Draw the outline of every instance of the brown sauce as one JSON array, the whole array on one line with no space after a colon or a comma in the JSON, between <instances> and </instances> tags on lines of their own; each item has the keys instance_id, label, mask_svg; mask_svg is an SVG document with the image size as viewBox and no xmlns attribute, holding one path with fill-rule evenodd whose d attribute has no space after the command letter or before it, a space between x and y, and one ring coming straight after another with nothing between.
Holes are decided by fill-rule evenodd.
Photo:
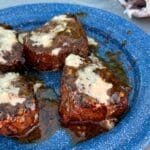
<instances>
[{"instance_id":1,"label":"brown sauce","mask_svg":"<svg viewBox=\"0 0 150 150\"><path fill-rule=\"evenodd\" d=\"M77 143L82 142L98 135L102 133L108 131L99 125L94 125L90 124L86 125L71 125L63 127L63 125L61 125L59 116L58 112L59 102L59 98L56 94L52 88L45 88L41 87L38 91L36 95L36 96L38 100L40 112L39 113L39 123L37 128L33 131L27 137L21 138L19 140L20 142L25 143L31 143L40 142L49 138L55 133L58 129L63 128L65 129L67 133L71 135L72 143L76 144ZM118 52L114 53L109 51L107 53L106 51L106 56L108 59L107 61L102 58L99 59L106 65L106 66L110 68L115 75L121 80L123 84L129 86L129 82L124 69L123 69L122 65L118 59L118 56L122 53ZM36 76L31 73L29 76L34 80ZM98 47L93 47L93 51L95 49L96 52L97 48Z\"/></svg>"},{"instance_id":2,"label":"brown sauce","mask_svg":"<svg viewBox=\"0 0 150 150\"><path fill-rule=\"evenodd\" d=\"M124 48L127 44L127 40L123 40L121 44L121 47Z\"/></svg>"},{"instance_id":3,"label":"brown sauce","mask_svg":"<svg viewBox=\"0 0 150 150\"><path fill-rule=\"evenodd\" d=\"M130 87L129 81L125 71L121 63L118 59L118 58L121 54L121 51L115 52L116 53L109 51L107 51L106 54L105 54L108 59L107 65L114 74L116 77L117 78L122 82L122 84L128 87Z\"/></svg>"},{"instance_id":4,"label":"brown sauce","mask_svg":"<svg viewBox=\"0 0 150 150\"><path fill-rule=\"evenodd\" d=\"M104 129L99 125L91 124L87 124L89 125L69 125L66 129L67 132L71 135L72 143L74 144L82 142L92 138L93 137L94 137L108 130Z\"/></svg>"},{"instance_id":5,"label":"brown sauce","mask_svg":"<svg viewBox=\"0 0 150 150\"><path fill-rule=\"evenodd\" d=\"M39 122L37 127L30 133L25 137L21 137L17 140L22 143L34 143L41 142L51 137L58 129L63 128L65 129L67 133L71 135L71 139L74 144L87 140L105 131L107 131L98 125L94 125L90 124L85 126L86 125L71 125L67 127L64 127L60 125L60 120L58 112L58 104L59 106L58 98L58 96L56 100L56 94L55 94L53 89L49 88L45 88L45 90L43 87L38 90L36 97L38 97L39 114Z\"/></svg>"},{"instance_id":6,"label":"brown sauce","mask_svg":"<svg viewBox=\"0 0 150 150\"><path fill-rule=\"evenodd\" d=\"M40 108L39 117L39 123L37 128L33 131L26 137L20 138L19 141L23 143L27 143L40 142L47 139L55 133L59 128L58 110L58 103L54 101L43 100L39 100L39 110Z\"/></svg>"},{"instance_id":7,"label":"brown sauce","mask_svg":"<svg viewBox=\"0 0 150 150\"><path fill-rule=\"evenodd\" d=\"M127 33L127 35L130 35L128 36L132 35L132 31L130 30L128 30Z\"/></svg>"},{"instance_id":8,"label":"brown sauce","mask_svg":"<svg viewBox=\"0 0 150 150\"><path fill-rule=\"evenodd\" d=\"M98 46L91 45L93 46L88 45L88 47L90 50L90 52L94 53L104 65L108 67L121 82L124 85L128 87L130 87L130 84L127 76L122 64L119 60L118 58L122 53L121 51L111 52L112 51L107 51L105 54L105 55L107 59L106 61L104 58L98 56L98 51L100 47L100 45L98 42ZM132 69L131 66L130 66L128 70L131 70Z\"/></svg>"},{"instance_id":9,"label":"brown sauce","mask_svg":"<svg viewBox=\"0 0 150 150\"><path fill-rule=\"evenodd\" d=\"M75 15L78 17L86 17L87 15L87 13L82 11L78 11L80 12L76 12Z\"/></svg>"},{"instance_id":10,"label":"brown sauce","mask_svg":"<svg viewBox=\"0 0 150 150\"><path fill-rule=\"evenodd\" d=\"M36 96L38 100L39 114L39 122L37 128L31 132L28 136L20 138L19 139L20 142L23 143L27 143L40 142L47 139L55 133L60 127L59 123L58 106L58 102L56 98L56 94L55 94L53 89L49 88L41 88L37 91L37 95Z\"/></svg>"},{"instance_id":11,"label":"brown sauce","mask_svg":"<svg viewBox=\"0 0 150 150\"><path fill-rule=\"evenodd\" d=\"M131 87L130 83L125 70L123 67L122 63L120 62L118 58L121 54L121 51L114 52L108 51L105 54L105 55L107 59L107 60L101 57L99 57L97 52L95 53L96 55L103 64L105 66L109 68L113 73L117 79L119 79L122 84L123 85L130 89ZM132 69L131 67L127 70L131 69L130 70Z\"/></svg>"}]
</instances>

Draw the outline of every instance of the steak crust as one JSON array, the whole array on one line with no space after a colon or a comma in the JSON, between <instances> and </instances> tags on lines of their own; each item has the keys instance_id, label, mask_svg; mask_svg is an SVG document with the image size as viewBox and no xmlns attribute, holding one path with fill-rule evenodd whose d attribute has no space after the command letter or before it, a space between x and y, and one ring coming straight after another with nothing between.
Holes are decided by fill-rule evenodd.
<instances>
[{"instance_id":1,"label":"steak crust","mask_svg":"<svg viewBox=\"0 0 150 150\"><path fill-rule=\"evenodd\" d=\"M37 70L47 71L50 70L56 70L63 66L65 58L71 53L78 54L82 56L87 56L88 50L87 38L85 33L79 21L76 16L69 14L67 15L63 15L57 16L53 18L48 22L41 27L27 34L24 38L24 52L26 57L26 61L29 67L31 67Z\"/></svg>"},{"instance_id":2,"label":"steak crust","mask_svg":"<svg viewBox=\"0 0 150 150\"><path fill-rule=\"evenodd\" d=\"M34 89L34 83L28 80L27 78L20 75L19 74L19 77L17 73L11 73L6 74L2 74L0 78L3 76L10 74L10 76L17 74L17 78L12 81L10 86L13 87L11 86L15 87L9 91L9 89L8 88L2 89L0 90L1 94L2 95L6 95L5 98L5 100L9 98L8 97L10 98L9 102L5 102L4 99L0 99L0 134L2 135L14 137L19 137L26 136L38 123L38 118L39 114L38 113L39 111L37 102L35 98ZM17 95L13 95L12 91L16 92L16 88L18 89L19 87L19 94L16 96ZM7 98L7 94L9 95ZM10 78L6 79L9 80L9 79ZM17 101L16 103L14 102Z\"/></svg>"},{"instance_id":3,"label":"steak crust","mask_svg":"<svg viewBox=\"0 0 150 150\"><path fill-rule=\"evenodd\" d=\"M103 66L102 62L100 62L100 60L94 56L86 57L87 58L78 57L77 55L70 54L66 59L66 63L64 68L63 71L61 83L61 100L60 104L59 111L61 117L61 121L63 125L67 126L76 124L80 125L95 124L100 124L103 128L108 129L112 128L117 121L118 118L127 110L128 106L128 91L126 86L121 83L107 67ZM94 93L91 93L92 88L89 88L89 93L84 92L86 88L81 79L79 83L82 88L78 87L77 81L83 77L79 75L79 71L85 71L88 66L92 66L96 65L98 66L92 71L94 72L97 79L92 83L88 86L94 87L94 83L95 85L100 78L110 86L111 87L107 89L106 93L109 98L105 101L101 99L104 93L103 89L108 87L107 86L99 84L96 85L97 86L95 90L98 90L101 86L101 91L100 89L98 95L100 99L93 97ZM72 67L70 63L71 61L71 57L73 62L72 61L73 66ZM80 61L75 59L76 56L80 59ZM92 81L94 78L94 74L91 78ZM89 76L85 76L85 78L89 78ZM85 80L88 82L89 79ZM79 62L77 66L77 61Z\"/></svg>"}]
</instances>

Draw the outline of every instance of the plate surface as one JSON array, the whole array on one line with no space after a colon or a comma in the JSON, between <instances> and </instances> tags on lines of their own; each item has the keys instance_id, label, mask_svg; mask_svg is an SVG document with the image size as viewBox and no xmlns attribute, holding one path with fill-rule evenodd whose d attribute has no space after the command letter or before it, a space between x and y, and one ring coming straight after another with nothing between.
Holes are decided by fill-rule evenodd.
<instances>
[{"instance_id":1,"label":"plate surface","mask_svg":"<svg viewBox=\"0 0 150 150\"><path fill-rule=\"evenodd\" d=\"M114 149L121 150L127 150L131 149L135 150L142 149L146 148L150 142L150 72L150 37L134 25L124 20L119 17L99 9L92 8L83 6L62 4L40 4L26 5L0 10L0 22L9 24L17 29L26 31L34 28L41 25L54 16L60 14L68 12L75 13L83 12L86 13L86 17L79 17L85 29L87 34L96 39L100 44L99 52L100 56L105 57L105 52L108 51L117 52L119 49L122 53L119 58L123 65L125 69L133 89L129 97L129 104L130 108L128 112L120 122L114 129L109 132L100 135L94 138L79 144L75 145L71 143L70 135L63 129L56 131L55 134L50 137L46 140L41 143L33 144L21 144L12 139L1 136L0 149L5 150L9 149L16 150L59 150L66 149L97 150L101 150L99 149L108 150ZM45 81L46 85L54 88L59 95L59 91L61 72L57 72L47 72L39 73L39 76Z\"/></svg>"}]
</instances>

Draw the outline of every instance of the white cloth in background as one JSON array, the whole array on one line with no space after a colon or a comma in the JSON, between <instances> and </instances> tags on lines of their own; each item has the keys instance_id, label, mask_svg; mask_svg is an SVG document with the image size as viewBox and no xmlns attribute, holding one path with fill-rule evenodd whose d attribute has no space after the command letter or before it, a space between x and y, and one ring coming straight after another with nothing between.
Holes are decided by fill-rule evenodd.
<instances>
[{"instance_id":1,"label":"white cloth in background","mask_svg":"<svg viewBox=\"0 0 150 150\"><path fill-rule=\"evenodd\" d=\"M124 12L126 14L130 17L128 18L136 17L141 18L146 17L150 17L150 0L119 0L120 3L126 8Z\"/></svg>"}]
</instances>

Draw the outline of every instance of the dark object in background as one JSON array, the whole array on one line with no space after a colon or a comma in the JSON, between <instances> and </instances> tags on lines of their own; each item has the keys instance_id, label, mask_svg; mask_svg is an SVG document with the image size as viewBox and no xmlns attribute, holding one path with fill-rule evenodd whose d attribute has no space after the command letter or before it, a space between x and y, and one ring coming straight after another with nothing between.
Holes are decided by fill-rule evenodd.
<instances>
[{"instance_id":1,"label":"dark object in background","mask_svg":"<svg viewBox=\"0 0 150 150\"><path fill-rule=\"evenodd\" d=\"M131 18L134 17L142 18L145 17L150 17L150 0L119 0L119 2L127 9L123 12L126 14Z\"/></svg>"}]
</instances>

